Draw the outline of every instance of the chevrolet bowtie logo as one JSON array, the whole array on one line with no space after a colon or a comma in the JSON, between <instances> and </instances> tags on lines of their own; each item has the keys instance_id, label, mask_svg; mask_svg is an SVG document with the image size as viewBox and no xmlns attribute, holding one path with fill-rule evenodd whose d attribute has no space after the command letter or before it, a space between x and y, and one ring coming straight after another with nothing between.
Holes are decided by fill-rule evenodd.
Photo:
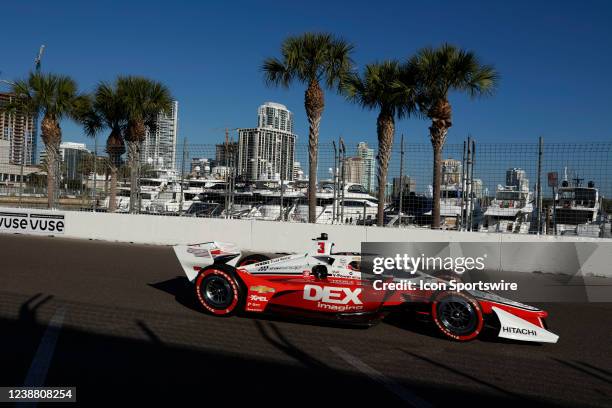
<instances>
[{"instance_id":1,"label":"chevrolet bowtie logo","mask_svg":"<svg viewBox=\"0 0 612 408\"><path fill-rule=\"evenodd\" d=\"M275 292L275 289L267 286L259 285L257 286L252 286L250 287L250 291L256 292L262 294Z\"/></svg>"}]
</instances>

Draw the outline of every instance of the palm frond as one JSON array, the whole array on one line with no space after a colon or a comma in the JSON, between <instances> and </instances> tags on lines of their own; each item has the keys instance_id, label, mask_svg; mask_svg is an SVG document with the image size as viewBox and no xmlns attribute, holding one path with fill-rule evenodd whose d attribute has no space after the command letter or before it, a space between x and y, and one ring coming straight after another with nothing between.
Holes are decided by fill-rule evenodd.
<instances>
[{"instance_id":1,"label":"palm frond","mask_svg":"<svg viewBox=\"0 0 612 408\"><path fill-rule=\"evenodd\" d=\"M276 58L269 58L264 61L262 68L263 73L264 71L264 79L267 85L279 85L284 87L288 87L291 82L292 78L292 73L281 61Z\"/></svg>"},{"instance_id":2,"label":"palm frond","mask_svg":"<svg viewBox=\"0 0 612 408\"><path fill-rule=\"evenodd\" d=\"M476 54L471 51L463 50L453 45L446 43L437 48L428 47L420 50L407 62L406 66L415 73L419 87L418 103L425 112L441 100L447 100L450 90L467 92L470 97L485 96L492 95L495 91L499 79L499 75L493 66L482 64Z\"/></svg>"},{"instance_id":3,"label":"palm frond","mask_svg":"<svg viewBox=\"0 0 612 408\"><path fill-rule=\"evenodd\" d=\"M417 113L416 104L416 88L414 79L394 60L390 60L367 65L362 76L354 73L346 76L342 83L343 90L348 99L367 109L384 111L399 118Z\"/></svg>"},{"instance_id":4,"label":"palm frond","mask_svg":"<svg viewBox=\"0 0 612 408\"><path fill-rule=\"evenodd\" d=\"M172 97L168 88L161 83L147 78L135 76L126 76L117 78L117 93L121 101L121 107L125 114L126 128L131 128L135 124L140 124L154 131L157 115L170 112L172 108ZM130 138L140 138L145 135L126 135Z\"/></svg>"},{"instance_id":5,"label":"palm frond","mask_svg":"<svg viewBox=\"0 0 612 408\"><path fill-rule=\"evenodd\" d=\"M344 77L351 72L353 64L351 57L353 46L343 39L334 37L327 33L316 33L308 32L301 35L288 37L281 45L281 58L266 58L262 66L265 82L269 85L288 87L293 80L297 80L303 83L310 83L314 81L323 82L328 89L337 88L342 91L342 82Z\"/></svg>"}]
</instances>

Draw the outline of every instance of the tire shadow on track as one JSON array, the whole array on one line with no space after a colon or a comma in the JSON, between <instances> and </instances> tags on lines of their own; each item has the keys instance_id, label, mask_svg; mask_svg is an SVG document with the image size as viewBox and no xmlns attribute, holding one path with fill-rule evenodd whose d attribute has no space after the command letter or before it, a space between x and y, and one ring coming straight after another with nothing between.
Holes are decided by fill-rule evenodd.
<instances>
[{"instance_id":1,"label":"tire shadow on track","mask_svg":"<svg viewBox=\"0 0 612 408\"><path fill-rule=\"evenodd\" d=\"M178 303L187 308L195 311L202 312L202 310L197 301L194 295L192 285L186 277L182 276L177 276L177 277L167 280L155 283L149 283L148 286L172 295Z\"/></svg>"}]
</instances>

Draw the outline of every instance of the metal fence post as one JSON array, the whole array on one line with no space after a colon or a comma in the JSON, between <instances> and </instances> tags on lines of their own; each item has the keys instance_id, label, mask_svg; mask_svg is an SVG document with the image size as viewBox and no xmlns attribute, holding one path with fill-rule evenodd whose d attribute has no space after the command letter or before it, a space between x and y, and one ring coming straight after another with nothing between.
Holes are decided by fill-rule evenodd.
<instances>
[{"instance_id":1,"label":"metal fence post","mask_svg":"<svg viewBox=\"0 0 612 408\"><path fill-rule=\"evenodd\" d=\"M470 160L470 178L469 201L469 231L472 231L474 222L473 217L475 195L473 190L474 182L474 168L476 149L476 144L474 139L472 139L471 155Z\"/></svg>"},{"instance_id":2,"label":"metal fence post","mask_svg":"<svg viewBox=\"0 0 612 408\"><path fill-rule=\"evenodd\" d=\"M471 189L471 176L470 172L472 159L472 140L470 135L468 135L467 144L467 157L465 173L466 174L465 191L466 200L465 209L465 231L471 231L470 218Z\"/></svg>"},{"instance_id":3,"label":"metal fence post","mask_svg":"<svg viewBox=\"0 0 612 408\"><path fill-rule=\"evenodd\" d=\"M341 161L340 159L341 173L341 187L340 191L341 197L341 204L340 213L341 223L344 223L344 199L345 193L344 195L345 183L345 168L346 152L346 148L342 137L340 137L340 153Z\"/></svg>"},{"instance_id":4,"label":"metal fence post","mask_svg":"<svg viewBox=\"0 0 612 408\"><path fill-rule=\"evenodd\" d=\"M338 159L337 154L337 150L335 141L332 141L333 148L334 154L334 159L332 175L333 179L333 194L332 217L332 224L336 222L336 218L337 216L336 212L337 202L337 163Z\"/></svg>"},{"instance_id":5,"label":"metal fence post","mask_svg":"<svg viewBox=\"0 0 612 408\"><path fill-rule=\"evenodd\" d=\"M404 136L402 132L401 136L400 149L400 167L399 190L399 199L398 222L398 228L401 227L402 216L403 212L402 210L403 202L403 179L404 145ZM365 212L364 215L365 218Z\"/></svg>"},{"instance_id":6,"label":"metal fence post","mask_svg":"<svg viewBox=\"0 0 612 408\"><path fill-rule=\"evenodd\" d=\"M187 143L187 138L184 138L182 155L181 166L180 190L179 211L179 216L183 216L183 212L184 190L184 181L185 163Z\"/></svg>"},{"instance_id":7,"label":"metal fence post","mask_svg":"<svg viewBox=\"0 0 612 408\"><path fill-rule=\"evenodd\" d=\"M542 231L542 222L541 224L542 216L542 199L541 176L542 167L543 145L543 139L540 135L539 140L538 160L537 171L537 221L538 225L537 230L538 235L540 235Z\"/></svg>"},{"instance_id":8,"label":"metal fence post","mask_svg":"<svg viewBox=\"0 0 612 408\"><path fill-rule=\"evenodd\" d=\"M467 147L465 139L463 143L462 169L461 174L461 191L459 223L459 230L464 230L466 225L465 220L466 215L467 217L466 195L467 177L466 173L467 169L466 163L467 157L466 158Z\"/></svg>"},{"instance_id":9,"label":"metal fence post","mask_svg":"<svg viewBox=\"0 0 612 408\"><path fill-rule=\"evenodd\" d=\"M19 199L19 207L21 207L22 203L23 188L24 168L24 153L23 150L21 155L20 172L20 178ZM24 145L25 143L25 139L23 143Z\"/></svg>"},{"instance_id":10,"label":"metal fence post","mask_svg":"<svg viewBox=\"0 0 612 408\"><path fill-rule=\"evenodd\" d=\"M93 174L94 178L93 183L93 199L92 197L93 203L92 208L94 213L96 212L97 198L97 135L94 135L94 153Z\"/></svg>"}]
</instances>

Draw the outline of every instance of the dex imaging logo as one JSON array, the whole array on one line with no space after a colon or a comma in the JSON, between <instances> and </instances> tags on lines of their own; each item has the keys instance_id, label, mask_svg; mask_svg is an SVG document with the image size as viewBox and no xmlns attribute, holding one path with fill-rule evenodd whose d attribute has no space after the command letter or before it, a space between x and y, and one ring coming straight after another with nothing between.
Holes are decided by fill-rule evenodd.
<instances>
[{"instance_id":1,"label":"dex imaging logo","mask_svg":"<svg viewBox=\"0 0 612 408\"><path fill-rule=\"evenodd\" d=\"M316 285L304 285L303 296L304 300L319 301L331 304L345 305L351 303L357 305L361 305L362 303L358 296L362 290L361 288L352 289L348 288L332 287L324 287Z\"/></svg>"}]
</instances>

